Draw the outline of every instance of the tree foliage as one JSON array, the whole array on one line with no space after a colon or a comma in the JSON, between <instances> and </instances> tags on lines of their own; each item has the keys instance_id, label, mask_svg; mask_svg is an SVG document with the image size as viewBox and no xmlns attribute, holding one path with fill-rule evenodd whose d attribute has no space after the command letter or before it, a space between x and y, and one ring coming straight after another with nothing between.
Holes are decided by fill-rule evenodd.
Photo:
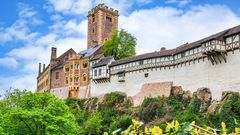
<instances>
[{"instance_id":1,"label":"tree foliage","mask_svg":"<svg viewBox=\"0 0 240 135\"><path fill-rule=\"evenodd\" d=\"M164 134L199 134L207 132L224 134L234 132L240 134L240 97L239 93L231 94L225 98L217 108L214 114L208 114L206 110L203 112L200 111L202 100L195 98L190 99L182 95L178 95L167 97L156 97L146 98L141 105L137 107L133 107L130 99L124 93L118 92L113 92L105 95L103 99L99 100L98 98L82 99L72 99L62 100L55 97L49 93L34 93L23 91L17 91L8 94L4 99L0 101L0 135L39 135L56 134L67 135L84 134L93 135L97 134L118 133L122 132L126 134ZM145 124L134 120L133 119L141 120L145 122Z\"/></svg>"},{"instance_id":2,"label":"tree foliage","mask_svg":"<svg viewBox=\"0 0 240 135\"><path fill-rule=\"evenodd\" d=\"M106 41L105 42L103 46L104 54L107 56L112 56L116 59L120 59L125 58L136 55L136 48L135 50L136 44L136 38L126 31L122 29L120 31L114 30L112 34L111 39Z\"/></svg>"},{"instance_id":3,"label":"tree foliage","mask_svg":"<svg viewBox=\"0 0 240 135\"><path fill-rule=\"evenodd\" d=\"M67 134L65 135L77 134L78 128L74 115L70 111L67 105L61 100L48 93L37 93L25 92L27 91L22 92L18 90L12 93L9 93L5 99L0 102L1 117L0 122L0 129L7 134L12 135L27 135L25 134L31 135L56 134Z\"/></svg>"}]
</instances>

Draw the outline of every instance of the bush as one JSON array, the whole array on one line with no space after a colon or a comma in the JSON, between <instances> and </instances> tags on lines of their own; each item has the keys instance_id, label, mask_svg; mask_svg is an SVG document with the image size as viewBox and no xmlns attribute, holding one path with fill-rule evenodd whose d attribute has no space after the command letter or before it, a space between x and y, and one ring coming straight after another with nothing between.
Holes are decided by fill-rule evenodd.
<instances>
[{"instance_id":1,"label":"bush","mask_svg":"<svg viewBox=\"0 0 240 135\"><path fill-rule=\"evenodd\" d=\"M128 115L124 114L124 115L116 117L111 123L110 126L109 130L110 128L110 132L112 132L117 129L122 128L120 129L125 130L131 125L132 121L132 117Z\"/></svg>"},{"instance_id":2,"label":"bush","mask_svg":"<svg viewBox=\"0 0 240 135\"><path fill-rule=\"evenodd\" d=\"M148 98L144 99L144 100L140 108L139 116L140 120L142 120L146 122L148 122L155 119L155 118L162 117L166 114L167 110L166 102L166 98L162 97L158 97L154 98Z\"/></svg>"},{"instance_id":3,"label":"bush","mask_svg":"<svg viewBox=\"0 0 240 135\"><path fill-rule=\"evenodd\" d=\"M102 121L102 117L100 112L96 112L92 114L91 115L86 122L84 127L85 133L85 134L89 134L93 135L91 134L95 135L100 134L104 131L101 130L103 130Z\"/></svg>"},{"instance_id":4,"label":"bush","mask_svg":"<svg viewBox=\"0 0 240 135\"><path fill-rule=\"evenodd\" d=\"M103 105L108 108L112 108L118 106L119 106L124 103L125 99L127 98L125 94L117 92L111 92L113 93L106 94L104 98Z\"/></svg>"},{"instance_id":5,"label":"bush","mask_svg":"<svg viewBox=\"0 0 240 135\"><path fill-rule=\"evenodd\" d=\"M200 110L201 104L201 100L197 98L193 98L188 107L189 108L187 108L190 113L198 114Z\"/></svg>"},{"instance_id":6,"label":"bush","mask_svg":"<svg viewBox=\"0 0 240 135\"><path fill-rule=\"evenodd\" d=\"M234 131L235 124L234 121L240 122L240 94L238 93L232 93L234 94L229 94L225 99L223 104L217 107L214 114L210 114L209 117L210 120L215 126L220 127L219 123L224 122L228 125L228 129L231 131Z\"/></svg>"}]
</instances>

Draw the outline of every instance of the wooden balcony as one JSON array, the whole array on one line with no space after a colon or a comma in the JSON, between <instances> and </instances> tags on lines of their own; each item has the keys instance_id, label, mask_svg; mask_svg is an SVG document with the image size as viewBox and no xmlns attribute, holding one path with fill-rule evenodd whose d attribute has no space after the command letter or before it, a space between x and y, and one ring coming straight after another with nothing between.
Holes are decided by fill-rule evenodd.
<instances>
[{"instance_id":1,"label":"wooden balcony","mask_svg":"<svg viewBox=\"0 0 240 135\"><path fill-rule=\"evenodd\" d=\"M227 56L226 50L226 46L224 41L217 40L213 40L208 43L210 44L206 44L202 45L202 52L203 56L207 56L209 60L210 60L213 65L215 64L222 63L222 61L227 62L226 56Z\"/></svg>"},{"instance_id":2,"label":"wooden balcony","mask_svg":"<svg viewBox=\"0 0 240 135\"><path fill-rule=\"evenodd\" d=\"M202 48L202 52L204 53L219 52L225 52L226 51L226 47L224 41L214 40L213 40L208 43L211 43L207 45L203 45Z\"/></svg>"}]
</instances>

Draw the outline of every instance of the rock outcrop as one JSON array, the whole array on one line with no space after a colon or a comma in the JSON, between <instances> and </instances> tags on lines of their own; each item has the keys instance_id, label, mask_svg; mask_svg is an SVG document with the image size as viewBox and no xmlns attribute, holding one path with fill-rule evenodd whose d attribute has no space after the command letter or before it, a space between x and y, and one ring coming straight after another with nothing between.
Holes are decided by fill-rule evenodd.
<instances>
[{"instance_id":1,"label":"rock outcrop","mask_svg":"<svg viewBox=\"0 0 240 135\"><path fill-rule=\"evenodd\" d=\"M199 88L196 92L193 93L193 97L196 98L200 99L201 101L200 113L201 112L203 112L207 110L211 103L212 97L212 96L211 92L209 88L201 87L203 88Z\"/></svg>"},{"instance_id":2,"label":"rock outcrop","mask_svg":"<svg viewBox=\"0 0 240 135\"><path fill-rule=\"evenodd\" d=\"M221 106L224 102L230 98L231 98L232 95L237 93L238 95L238 92L227 91L223 91L222 94L222 96L220 100L213 100L213 101L209 107L208 108L208 113L215 113L217 110L218 112L221 111ZM218 109L218 110L215 109L219 108Z\"/></svg>"},{"instance_id":3,"label":"rock outcrop","mask_svg":"<svg viewBox=\"0 0 240 135\"><path fill-rule=\"evenodd\" d=\"M208 108L208 113L214 113L216 109L220 103L221 102L217 100L213 100L213 101L209 107Z\"/></svg>"},{"instance_id":4,"label":"rock outcrop","mask_svg":"<svg viewBox=\"0 0 240 135\"><path fill-rule=\"evenodd\" d=\"M173 86L171 91L171 95L174 96L178 95L179 94L184 94L184 92L181 86Z\"/></svg>"}]
</instances>

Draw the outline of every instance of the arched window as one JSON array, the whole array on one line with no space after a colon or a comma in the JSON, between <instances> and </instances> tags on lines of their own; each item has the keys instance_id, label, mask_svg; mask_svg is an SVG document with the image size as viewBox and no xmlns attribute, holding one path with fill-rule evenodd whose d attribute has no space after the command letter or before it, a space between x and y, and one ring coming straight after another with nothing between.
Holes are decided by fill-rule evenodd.
<instances>
[{"instance_id":1,"label":"arched window","mask_svg":"<svg viewBox=\"0 0 240 135\"><path fill-rule=\"evenodd\" d=\"M85 74L84 73L82 77L83 81L86 81L87 79L87 75Z\"/></svg>"}]
</instances>

